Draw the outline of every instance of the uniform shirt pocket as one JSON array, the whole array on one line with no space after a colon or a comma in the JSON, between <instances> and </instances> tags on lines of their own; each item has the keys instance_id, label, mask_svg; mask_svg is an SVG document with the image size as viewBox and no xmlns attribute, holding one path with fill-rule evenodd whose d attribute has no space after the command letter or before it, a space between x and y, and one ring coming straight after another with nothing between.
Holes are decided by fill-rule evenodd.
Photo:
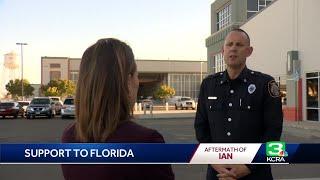
<instances>
[{"instance_id":1,"label":"uniform shirt pocket","mask_svg":"<svg viewBox=\"0 0 320 180\"><path fill-rule=\"evenodd\" d=\"M249 97L241 99L240 108L241 111L257 111L259 109L259 105L258 102L256 102L255 98L251 97Z\"/></svg>"},{"instance_id":2,"label":"uniform shirt pocket","mask_svg":"<svg viewBox=\"0 0 320 180\"><path fill-rule=\"evenodd\" d=\"M208 100L208 104L207 107L208 105L208 110L211 112L217 111L221 111L223 109L223 105L221 100L217 99L211 99L213 100Z\"/></svg>"}]
</instances>

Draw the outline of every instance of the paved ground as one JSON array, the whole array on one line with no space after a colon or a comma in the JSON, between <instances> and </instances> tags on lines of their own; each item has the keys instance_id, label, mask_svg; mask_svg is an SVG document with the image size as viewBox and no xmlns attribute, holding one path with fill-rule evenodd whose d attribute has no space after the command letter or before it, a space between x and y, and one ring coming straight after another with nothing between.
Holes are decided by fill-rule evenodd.
<instances>
[{"instance_id":1,"label":"paved ground","mask_svg":"<svg viewBox=\"0 0 320 180\"><path fill-rule=\"evenodd\" d=\"M30 120L20 119L16 120L10 119L0 120L0 143L32 143L47 142L49 143L60 142L60 137L63 130L66 125L72 122L72 120L62 120L58 118L49 120L45 119L38 119ZM187 113L179 113L179 115L175 114L166 113L150 115L140 115L140 119L136 122L155 129L162 133L168 143L197 143L194 137L193 122L194 111ZM23 179L25 180L30 179L62 179L62 177L59 165L0 165L0 180ZM285 123L285 127L283 133L282 140L293 143L320 143L320 124L307 122L300 122L298 123ZM298 165L281 165L273 166L274 175L276 179L290 179L307 178L320 179L320 164L300 164ZM182 180L204 179L206 170L206 165L173 165L174 170L177 180Z\"/></svg>"}]
</instances>

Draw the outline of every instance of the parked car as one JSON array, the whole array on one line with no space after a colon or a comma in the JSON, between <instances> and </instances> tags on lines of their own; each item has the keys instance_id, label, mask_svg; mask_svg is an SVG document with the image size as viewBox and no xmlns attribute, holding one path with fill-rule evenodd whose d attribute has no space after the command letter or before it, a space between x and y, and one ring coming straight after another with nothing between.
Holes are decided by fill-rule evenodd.
<instances>
[{"instance_id":1,"label":"parked car","mask_svg":"<svg viewBox=\"0 0 320 180\"><path fill-rule=\"evenodd\" d=\"M57 96L49 96L50 99L55 102L60 101L62 104L61 98Z\"/></svg>"},{"instance_id":2,"label":"parked car","mask_svg":"<svg viewBox=\"0 0 320 180\"><path fill-rule=\"evenodd\" d=\"M154 103L153 102L151 99L143 99L141 102L141 106L143 111L144 107L147 109L151 108L151 105L152 107Z\"/></svg>"},{"instance_id":3,"label":"parked car","mask_svg":"<svg viewBox=\"0 0 320 180\"><path fill-rule=\"evenodd\" d=\"M179 107L182 111L182 109L188 109L190 108L194 110L196 108L195 105L195 101L193 100L189 97L182 97L176 101L175 106L176 111Z\"/></svg>"},{"instance_id":4,"label":"parked car","mask_svg":"<svg viewBox=\"0 0 320 180\"><path fill-rule=\"evenodd\" d=\"M48 97L39 97L32 99L32 100L29 106L28 106L26 115L27 119L34 118L38 116L46 116L49 118L50 118L54 117L56 113L55 110L55 103Z\"/></svg>"},{"instance_id":5,"label":"parked car","mask_svg":"<svg viewBox=\"0 0 320 180\"><path fill-rule=\"evenodd\" d=\"M178 100L181 99L182 96L174 96L172 97L167 99L168 104L171 105L175 105Z\"/></svg>"},{"instance_id":6,"label":"parked car","mask_svg":"<svg viewBox=\"0 0 320 180\"><path fill-rule=\"evenodd\" d=\"M75 111L74 98L66 98L64 101L61 111L61 118L74 117L75 115Z\"/></svg>"},{"instance_id":7,"label":"parked car","mask_svg":"<svg viewBox=\"0 0 320 180\"><path fill-rule=\"evenodd\" d=\"M63 102L62 102L60 97L56 96L49 96L50 99L54 102L55 102L55 111L57 115L60 115L61 114L61 110L63 105Z\"/></svg>"},{"instance_id":8,"label":"parked car","mask_svg":"<svg viewBox=\"0 0 320 180\"><path fill-rule=\"evenodd\" d=\"M56 101L58 102L55 102L55 110L57 115L60 115L63 107L63 103L59 102L61 101Z\"/></svg>"},{"instance_id":9,"label":"parked car","mask_svg":"<svg viewBox=\"0 0 320 180\"><path fill-rule=\"evenodd\" d=\"M26 110L29 105L30 105L30 101L18 101L19 105L22 106L22 107L24 111L24 115L25 117Z\"/></svg>"},{"instance_id":10,"label":"parked car","mask_svg":"<svg viewBox=\"0 0 320 180\"><path fill-rule=\"evenodd\" d=\"M23 117L24 115L24 111L21 105L20 106L18 102L4 102L0 103L0 115L1 117L6 118L6 116L14 116L12 117L17 118L19 116Z\"/></svg>"}]
</instances>

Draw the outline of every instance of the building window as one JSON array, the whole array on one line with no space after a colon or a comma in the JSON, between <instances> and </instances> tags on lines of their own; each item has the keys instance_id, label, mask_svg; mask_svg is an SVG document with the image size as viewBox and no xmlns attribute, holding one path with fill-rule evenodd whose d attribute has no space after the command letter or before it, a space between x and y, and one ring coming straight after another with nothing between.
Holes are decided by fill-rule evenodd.
<instances>
[{"instance_id":1,"label":"building window","mask_svg":"<svg viewBox=\"0 0 320 180\"><path fill-rule=\"evenodd\" d=\"M50 80L56 80L61 79L61 72L59 71L50 71Z\"/></svg>"},{"instance_id":2,"label":"building window","mask_svg":"<svg viewBox=\"0 0 320 180\"><path fill-rule=\"evenodd\" d=\"M198 74L179 74L171 73L173 74L168 74L168 85L173 88L174 88L176 93L174 94L177 96L187 96L196 99L198 98L201 81L207 76L207 73L203 73L202 76L202 80L201 78L201 74L197 73Z\"/></svg>"},{"instance_id":3,"label":"building window","mask_svg":"<svg viewBox=\"0 0 320 180\"><path fill-rule=\"evenodd\" d=\"M316 72L311 72L313 73L307 73L306 76L307 78L318 77L319 75L318 74L320 73Z\"/></svg>"},{"instance_id":4,"label":"building window","mask_svg":"<svg viewBox=\"0 0 320 180\"><path fill-rule=\"evenodd\" d=\"M247 0L247 18L250 18L251 17L258 12L262 10L272 2L274 0Z\"/></svg>"},{"instance_id":5,"label":"building window","mask_svg":"<svg viewBox=\"0 0 320 180\"><path fill-rule=\"evenodd\" d=\"M307 87L307 107L311 107L316 108L318 107L318 78L315 78L311 79L307 79L307 83L306 81Z\"/></svg>"},{"instance_id":6,"label":"building window","mask_svg":"<svg viewBox=\"0 0 320 180\"><path fill-rule=\"evenodd\" d=\"M79 72L77 71L71 71L70 74L70 80L74 82L76 85L79 77Z\"/></svg>"},{"instance_id":7,"label":"building window","mask_svg":"<svg viewBox=\"0 0 320 180\"><path fill-rule=\"evenodd\" d=\"M217 13L217 30L219 30L227 26L231 23L231 4L230 4L226 6L223 9Z\"/></svg>"},{"instance_id":8,"label":"building window","mask_svg":"<svg viewBox=\"0 0 320 180\"><path fill-rule=\"evenodd\" d=\"M61 66L62 65L56 63L54 64L50 64L50 68L60 68Z\"/></svg>"},{"instance_id":9,"label":"building window","mask_svg":"<svg viewBox=\"0 0 320 180\"><path fill-rule=\"evenodd\" d=\"M214 57L214 61L213 72L214 73L220 72L225 70L225 64L223 58L222 53L218 53L220 54L216 54Z\"/></svg>"},{"instance_id":10,"label":"building window","mask_svg":"<svg viewBox=\"0 0 320 180\"><path fill-rule=\"evenodd\" d=\"M315 121L319 121L319 113L320 109L319 102L319 81L320 77L318 72L314 72L310 73L307 73L306 76L306 94L307 116L307 120Z\"/></svg>"},{"instance_id":11,"label":"building window","mask_svg":"<svg viewBox=\"0 0 320 180\"><path fill-rule=\"evenodd\" d=\"M256 12L249 12L248 10L247 14L247 18L248 18L252 17L255 13L256 15Z\"/></svg>"}]
</instances>

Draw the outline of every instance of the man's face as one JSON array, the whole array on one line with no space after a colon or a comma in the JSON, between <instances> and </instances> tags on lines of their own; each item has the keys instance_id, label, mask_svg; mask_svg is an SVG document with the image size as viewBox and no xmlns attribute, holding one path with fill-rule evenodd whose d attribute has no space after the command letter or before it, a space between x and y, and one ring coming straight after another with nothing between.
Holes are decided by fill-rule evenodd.
<instances>
[{"instance_id":1,"label":"man's face","mask_svg":"<svg viewBox=\"0 0 320 180\"><path fill-rule=\"evenodd\" d=\"M250 47L249 41L245 34L243 32L233 31L227 35L227 36L225 40L222 52L224 57L224 60L227 66L233 68L237 68L244 67L244 66L246 62L246 58L250 56L252 52L252 47Z\"/></svg>"}]
</instances>

